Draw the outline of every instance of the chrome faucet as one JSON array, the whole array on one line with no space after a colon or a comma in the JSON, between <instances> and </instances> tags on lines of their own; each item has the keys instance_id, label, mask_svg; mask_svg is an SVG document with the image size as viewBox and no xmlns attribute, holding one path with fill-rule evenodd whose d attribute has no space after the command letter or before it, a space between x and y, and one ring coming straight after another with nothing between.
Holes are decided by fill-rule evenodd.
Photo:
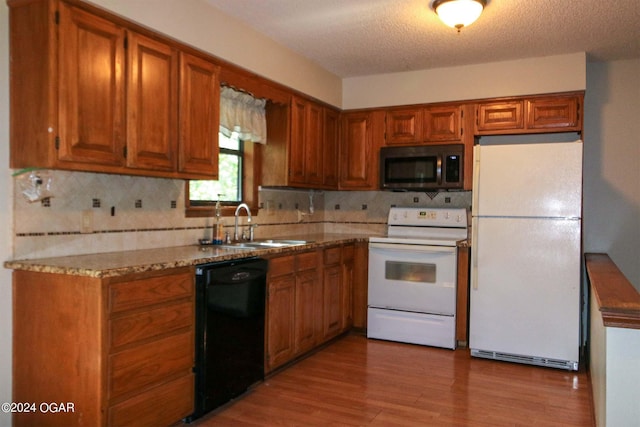
<instances>
[{"instance_id":1,"label":"chrome faucet","mask_svg":"<svg viewBox=\"0 0 640 427\"><path fill-rule=\"evenodd\" d=\"M250 223L252 219L249 206L245 203L240 203L237 207L234 214L235 218L234 237L234 241L238 241L239 240L238 231L238 223L239 213L242 208L246 210L248 218L247 221L248 225Z\"/></svg>"}]
</instances>

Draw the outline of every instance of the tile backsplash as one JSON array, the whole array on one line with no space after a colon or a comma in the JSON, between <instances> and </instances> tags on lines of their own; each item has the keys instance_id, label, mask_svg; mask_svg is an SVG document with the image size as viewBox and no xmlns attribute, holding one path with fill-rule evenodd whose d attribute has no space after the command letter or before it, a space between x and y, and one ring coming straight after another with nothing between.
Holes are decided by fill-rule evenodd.
<instances>
[{"instance_id":1,"label":"tile backsplash","mask_svg":"<svg viewBox=\"0 0 640 427\"><path fill-rule=\"evenodd\" d=\"M43 171L51 180L51 198L42 201L30 202L21 194L20 181L25 175L14 177L14 259L22 259L141 249L195 244L199 238L210 237L212 218L186 218L184 211L185 183L179 180L61 171ZM453 192L439 193L432 199L424 193L400 193L373 191L330 191L278 189L261 189L259 196L260 210L252 219L258 226L255 231L256 238L280 237L318 233L383 233L385 228L389 206L470 207L471 192ZM232 235L234 217L224 217L225 227ZM247 222L243 216L239 223Z\"/></svg>"}]
</instances>

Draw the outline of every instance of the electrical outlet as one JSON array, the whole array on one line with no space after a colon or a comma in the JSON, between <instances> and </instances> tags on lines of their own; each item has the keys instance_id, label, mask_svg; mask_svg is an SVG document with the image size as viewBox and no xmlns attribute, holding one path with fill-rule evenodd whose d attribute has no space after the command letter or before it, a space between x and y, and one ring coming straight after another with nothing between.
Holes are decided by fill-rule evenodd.
<instances>
[{"instance_id":1,"label":"electrical outlet","mask_svg":"<svg viewBox=\"0 0 640 427\"><path fill-rule=\"evenodd\" d=\"M82 214L81 233L86 234L93 233L93 211L91 210L85 210L81 212L83 213Z\"/></svg>"}]
</instances>

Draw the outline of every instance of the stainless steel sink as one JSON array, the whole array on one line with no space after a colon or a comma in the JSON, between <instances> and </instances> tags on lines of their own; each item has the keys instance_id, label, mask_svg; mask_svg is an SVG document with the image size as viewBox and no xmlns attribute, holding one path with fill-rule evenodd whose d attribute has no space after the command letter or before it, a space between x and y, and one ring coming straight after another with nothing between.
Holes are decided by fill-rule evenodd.
<instances>
[{"instance_id":1,"label":"stainless steel sink","mask_svg":"<svg viewBox=\"0 0 640 427\"><path fill-rule=\"evenodd\" d=\"M218 245L218 247L227 249L238 249L253 250L263 248L278 248L296 246L303 245L308 243L312 243L312 241L300 240L292 240L270 239L265 239L263 240L258 240L242 242L235 242Z\"/></svg>"},{"instance_id":2,"label":"stainless steel sink","mask_svg":"<svg viewBox=\"0 0 640 427\"><path fill-rule=\"evenodd\" d=\"M302 240L293 240L271 239L265 239L263 240L257 240L250 242L244 242L250 245L254 245L272 247L282 247L303 245L305 244L312 243L312 241Z\"/></svg>"}]
</instances>

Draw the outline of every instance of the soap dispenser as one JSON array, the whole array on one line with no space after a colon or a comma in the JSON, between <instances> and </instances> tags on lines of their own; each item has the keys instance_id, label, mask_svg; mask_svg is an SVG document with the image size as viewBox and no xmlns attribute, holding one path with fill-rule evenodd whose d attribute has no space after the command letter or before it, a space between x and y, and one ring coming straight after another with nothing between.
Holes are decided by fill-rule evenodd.
<instances>
[{"instance_id":1,"label":"soap dispenser","mask_svg":"<svg viewBox=\"0 0 640 427\"><path fill-rule=\"evenodd\" d=\"M216 219L213 228L213 237L212 235L213 244L220 244L224 243L224 225L223 221L221 217L221 210L220 195L218 195L218 199L215 206L215 215Z\"/></svg>"}]
</instances>

